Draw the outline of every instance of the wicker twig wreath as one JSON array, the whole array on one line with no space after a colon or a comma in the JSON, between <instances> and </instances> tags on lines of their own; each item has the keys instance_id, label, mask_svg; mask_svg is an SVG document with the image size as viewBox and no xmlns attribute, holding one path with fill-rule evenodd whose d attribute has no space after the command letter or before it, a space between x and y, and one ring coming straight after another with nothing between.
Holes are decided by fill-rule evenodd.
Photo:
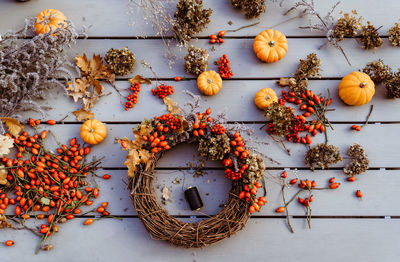
<instances>
[{"instance_id":1,"label":"wicker twig wreath","mask_svg":"<svg viewBox=\"0 0 400 262\"><path fill-rule=\"evenodd\" d=\"M135 140L131 141L127 139L118 140L124 149L129 151L125 164L128 168L129 186L133 203L139 218L153 238L167 241L177 246L190 247L202 247L210 245L229 237L244 227L251 213L258 209L266 201L264 197L256 197L257 189L262 185L257 181L262 179L265 168L262 158L249 152L245 147L244 142L239 133L229 132L210 117L211 110L207 109L205 113L199 113L191 114L185 117L175 112L144 121L134 130ZM157 162L162 156L164 152L182 143L198 143L200 154L210 160L221 160L225 168L225 176L233 181L228 200L222 209L215 215L196 223L188 223L171 216L157 201L153 183Z\"/></svg>"}]
</instances>

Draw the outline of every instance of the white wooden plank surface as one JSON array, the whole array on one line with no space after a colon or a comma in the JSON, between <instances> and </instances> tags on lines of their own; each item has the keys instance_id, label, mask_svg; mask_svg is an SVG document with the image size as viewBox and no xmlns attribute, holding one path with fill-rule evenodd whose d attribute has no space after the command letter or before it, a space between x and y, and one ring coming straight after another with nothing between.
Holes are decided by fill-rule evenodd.
<instances>
[{"instance_id":1,"label":"white wooden plank surface","mask_svg":"<svg viewBox=\"0 0 400 262\"><path fill-rule=\"evenodd\" d=\"M381 58L386 63L394 69L398 69L399 65L397 58L400 53L400 48L394 47L385 41L382 48L367 51L359 47L359 44L353 39L345 39L342 46L353 65L349 66L341 53L335 48L328 46L318 50L325 40L320 38L296 38L288 39L289 50L283 59L275 63L268 64L258 60L253 51L253 39L228 39L222 46L216 47L216 51L211 51L212 45L210 45L206 39L200 39L193 43L196 46L209 50L210 57L208 66L212 71L218 67L212 64L216 60L223 54L227 54L231 62L231 67L234 74L233 78L276 78L288 76L292 76L298 67L299 59L303 59L311 52L315 52L322 61L321 72L322 77L342 77L365 66L370 61ZM173 48L177 58L173 67L169 70L168 63L164 56L164 48L160 48L160 40L154 39L118 39L105 40L101 39L89 39L87 40L78 40L77 44L70 52L71 56L81 55L86 52L90 57L94 53L104 55L110 47L119 48L128 46L136 56L137 63L132 74L129 76L140 74L145 76L152 77L151 71L139 64L143 59L150 63L159 78L172 78L178 75L192 78L195 77L184 72L184 60L187 50L183 48ZM147 47L143 52L143 46ZM240 70L243 68L247 70Z\"/></svg>"},{"instance_id":2,"label":"white wooden plank surface","mask_svg":"<svg viewBox=\"0 0 400 262\"><path fill-rule=\"evenodd\" d=\"M128 0L113 0L112 4L93 0L80 1L76 0L65 1L43 0L33 0L29 2L16 4L12 1L5 1L1 2L0 17L8 16L0 25L0 33L12 28L17 29L23 25L23 17L34 16L45 8L55 8L60 10L79 27L92 25L88 33L90 37L128 37L141 35L154 36L150 25L144 25L139 12L135 27L130 25L127 7ZM307 18L293 20L282 24L291 17L296 17L296 12L287 17L281 15L297 1L293 0L285 0L282 7L271 1L267 1L267 11L258 18L249 20L245 18L243 13L234 9L228 0L204 1L204 7L214 9L209 26L198 36L207 36L224 29L234 29L255 22L261 23L257 26L233 33L229 33L230 36L253 36L266 28L273 27L290 36L324 35L320 32L313 32L298 29L298 26L307 26ZM342 1L334 14L338 16L340 11L349 12L356 9L361 16L370 21L377 27L382 26L380 32L385 35L387 31L398 19L397 11L400 7L400 2L385 0L381 1L367 0L352 0L350 1ZM326 0L322 1L315 1L317 10L323 15L327 13L336 0ZM232 27L228 25L228 21L233 21ZM11 16L7 14L18 14L18 16Z\"/></svg>"},{"instance_id":3,"label":"white wooden plank surface","mask_svg":"<svg viewBox=\"0 0 400 262\"><path fill-rule=\"evenodd\" d=\"M74 258L80 261L124 261L128 260L143 261L229 261L240 262L244 260L261 261L313 261L318 262L322 260L328 262L361 260L370 262L375 261L396 261L400 253L398 246L400 231L400 219L314 219L312 230L306 229L303 219L293 219L292 224L298 231L294 234L289 233L286 227L284 219L250 219L245 229L230 238L213 246L201 249L186 249L174 247L165 242L152 240L138 219L132 218L121 221L107 220L97 222L89 227L82 226L83 219L77 219L60 226L60 232L53 240L54 249L48 253L43 252L38 255L32 255L39 240L28 231L2 231L2 238L7 239L12 238L17 243L10 248L1 247L3 256L2 261L20 261L22 249L25 257L29 257L29 261L54 261L67 262Z\"/></svg>"},{"instance_id":4,"label":"white wooden plank surface","mask_svg":"<svg viewBox=\"0 0 400 262\"><path fill-rule=\"evenodd\" d=\"M267 87L273 88L279 96L282 89L276 85L274 80L225 80L222 89L217 95L209 97L202 96L201 99L203 108L212 108L214 116L225 111L228 121L267 121L264 115L254 104L254 96L256 92L262 88ZM341 80L311 80L309 86L311 90L318 94L328 95L327 89L329 89L333 100L331 107L336 110L327 113L328 119L332 122L345 122L351 124L355 122L364 122L372 104L374 105L374 110L369 121L378 122L396 122L400 121L400 116L397 114L387 114L387 108L389 108L394 112L400 111L400 100L386 98L384 87L378 86L374 98L369 104L357 107L347 106L342 102L338 96L338 86ZM95 114L96 119L109 122L140 122L145 118L152 118L153 116L162 114L166 109L165 105L156 97L152 96L151 89L155 88L156 82L151 85L143 85L139 95L138 102L135 107L127 111L124 110L125 98L121 98L117 92L109 85L105 83L104 85L111 94L111 95L101 98L99 104L95 106L92 112ZM65 96L63 90L55 90L53 93L48 95L48 99L39 102L42 106L53 107L46 114L46 118L50 119L61 120L73 110L77 110L82 107L82 103L74 103L72 97ZM175 93L169 96L183 108L190 98L184 91L189 91L196 95L201 95L197 88L196 80L178 82L172 81L165 81L166 84L174 86ZM119 89L124 89L130 86L128 80L122 80L115 83ZM76 121L76 117L71 114L64 120L70 122ZM28 117L43 118L39 113L32 113ZM103 110L104 106L110 110ZM151 104L150 108L147 106Z\"/></svg>"},{"instance_id":5,"label":"white wooden plank surface","mask_svg":"<svg viewBox=\"0 0 400 262\"><path fill-rule=\"evenodd\" d=\"M261 124L246 124L255 129L254 139L270 142L269 146L254 144L256 148L279 162L279 165L266 162L269 168L278 168L267 172L268 204L250 220L246 228L230 239L211 247L200 250L175 248L163 242L151 240L138 219L129 198L129 193L122 179L127 177L122 164L126 156L114 142L114 137L132 136L133 123L165 112L165 106L150 95L150 87L144 87L139 96L139 102L132 111L125 112L116 93L102 99L94 109L97 118L108 123L108 136L103 143L92 148L93 155L106 157L100 174L109 173L112 177L110 181L99 180L101 194L94 207L103 201L110 201L109 210L116 215L125 216L124 221L108 220L97 222L89 227L82 226L83 218L78 218L61 227L61 232L52 240L56 247L50 252L32 256L37 240L29 231L1 231L0 241L12 239L18 244L5 250L2 261L53 261L103 261L107 260L122 261L129 259L144 261L242 261L246 259L272 261L360 261L395 261L400 254L397 247L399 232L399 205L395 200L399 197L400 170L376 170L380 168L400 168L398 157L399 101L384 99L384 88L379 87L372 103L375 107L370 121L387 124L372 124L365 127L362 132L349 131L350 123L364 121L370 106L347 107L337 98L337 86L341 77L364 66L368 61L381 58L394 69L400 67L397 59L400 49L389 46L387 38L382 48L372 51L363 51L353 39L343 40L343 47L353 64L349 67L339 51L330 47L318 48L324 41L321 33L301 30L297 27L308 23L305 18L290 21L274 27L287 35L290 49L285 58L277 63L269 65L258 61L252 51L252 37L267 28L287 20L281 13L296 0L286 0L283 8L268 1L267 13L254 20L246 20L241 12L234 11L228 0L220 1L204 0L205 5L214 9L210 25L193 44L210 50L209 69L216 69L212 62L224 53L228 54L235 75L233 79L225 81L223 90L216 96L203 99L203 108L212 107L215 113L226 110L228 121L265 121L252 102L254 93L262 87L271 87L279 91L274 82L276 78L293 75L298 65L298 60L315 51L322 61L322 80L311 80L310 87L316 92L326 93L329 87L334 99L333 106L336 110L329 113L329 119L333 121L335 130L329 132L329 141L345 152L351 143L360 142L366 149L373 167L353 183L345 182L345 177L340 169L346 162L338 164L334 170L312 172L308 170L289 171L289 177L310 178L323 187L333 175L342 185L338 190L317 192L312 207L314 216L311 231L306 228L303 207L296 203L291 204L291 214L300 217L291 219L297 234L290 234L283 215L274 213L275 208L282 205L279 185L271 176L276 176L285 168L304 168L303 158L306 148L301 145L287 144L292 152L291 158L260 129ZM194 76L185 74L182 60L187 50L175 48L178 59L172 69L168 68L160 39L139 40L134 37L140 35L155 36L149 25L142 27L140 18L135 27L130 27L126 8L127 0L103 1L98 0L68 1L32 0L25 3L0 1L0 34L11 28L18 29L22 24L25 17L33 16L44 8L59 8L79 27L92 25L88 31L89 39L79 41L70 53L72 62L74 56L80 54L104 53L111 47L129 47L136 54L137 64L131 76L139 74L152 78L151 72L140 65L142 59L150 62L159 78L170 80L177 75L187 77L190 81L166 82L174 85L176 92L171 97L183 105L189 97L181 92L186 89L198 95ZM155 184L159 199L162 186L170 187L172 194L171 201L165 206L172 215L199 215L189 211L182 196L182 186L198 185L205 205L203 213L215 214L225 199L230 186L216 162L206 163L211 169L203 177L193 178L189 170L185 175L177 169L197 160L196 146L178 146L159 162L159 167L172 169L159 170ZM384 26L378 31L383 34L397 21L400 1L351 0L342 2L335 13L357 9L358 13L377 26ZM46 118L58 120L79 107L59 91L54 91L43 104L53 106ZM259 26L229 34L224 44L212 51L205 36L223 29L235 28L260 20ZM70 137L79 136L79 124L72 115L66 123L51 127L63 143ZM317 9L325 13L336 0L316 1ZM126 77L117 81L117 87L122 88L129 86ZM358 188L365 194L362 200L355 198L353 194ZM288 197L298 191L295 186L287 190ZM34 114L24 114L23 119L40 117ZM324 137L320 134L312 143L322 142ZM182 181L177 185L172 183L177 177ZM230 19L234 22L232 26L226 25Z\"/></svg>"},{"instance_id":6,"label":"white wooden plank surface","mask_svg":"<svg viewBox=\"0 0 400 262\"><path fill-rule=\"evenodd\" d=\"M363 145L370 159L370 167L378 168L385 167L389 167L393 168L400 167L398 160L398 144L393 142L397 140L400 124L372 124L367 126L360 132L350 130L350 126L346 124L333 124L334 131L328 131L329 143L338 146L342 153L345 154L349 146L355 142L357 142ZM254 142L249 142L248 145L253 146L259 151L279 162L279 164L266 162L267 167L290 167L295 168L304 167L304 155L308 148L301 144L287 143L287 148L291 149L291 157L284 151L279 144L273 142L265 132L265 128L260 130L261 124L247 125L254 129L253 141L268 142L270 145L261 145ZM137 125L108 124L108 135L104 141L93 148L92 151L97 157L105 156L104 167L123 167L126 153L122 151L119 144L114 144L114 137L126 137L133 139L132 128ZM187 162L197 160L197 145L179 145L160 159L158 167L185 167ZM80 126L76 124L69 125L57 125L50 129L58 135L60 142L66 143L69 137L79 137ZM324 136L321 134L313 138L313 144L324 142ZM347 163L344 160L333 167L342 167ZM220 166L221 163L211 162L209 166ZM371 143L371 137L374 137L374 143Z\"/></svg>"}]
</instances>

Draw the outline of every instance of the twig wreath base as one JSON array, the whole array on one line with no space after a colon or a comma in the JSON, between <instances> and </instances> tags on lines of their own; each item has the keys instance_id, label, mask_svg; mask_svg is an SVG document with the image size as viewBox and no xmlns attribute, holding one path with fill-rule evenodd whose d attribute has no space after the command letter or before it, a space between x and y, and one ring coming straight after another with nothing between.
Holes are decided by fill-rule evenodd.
<instances>
[{"instance_id":1,"label":"twig wreath base","mask_svg":"<svg viewBox=\"0 0 400 262\"><path fill-rule=\"evenodd\" d=\"M122 147L129 152L125 164L128 168L129 181L128 185L133 203L139 218L154 239L167 241L174 245L189 248L198 248L208 246L229 237L244 228L251 214L256 211L266 202L264 190L264 196L256 198L257 189L263 187L259 181L263 178L265 167L262 157L249 151L239 132L228 131L216 120L210 117L211 109L207 109L205 113L191 113L183 115L181 110L172 100L164 99L170 113L149 120L145 120L134 130L135 140L117 139ZM215 215L196 223L190 223L182 221L169 214L157 200L153 184L155 173L155 168L165 152L173 148L178 144L198 144L198 150L201 156L208 160L220 160L225 167L224 176L232 181L232 187L227 200L222 209Z\"/></svg>"},{"instance_id":2,"label":"twig wreath base","mask_svg":"<svg viewBox=\"0 0 400 262\"><path fill-rule=\"evenodd\" d=\"M241 183L236 181L232 181L232 188L229 194L229 197L223 208L214 216L196 223L188 223L176 218L168 213L160 204L157 200L153 184L155 172L154 169L158 161L154 161L150 170L146 171L139 167L137 172L134 178L130 179L129 187L133 204L139 217L146 229L154 239L167 241L174 245L189 248L196 248L208 246L231 236L240 230L244 228L250 216L248 209L250 205L238 197L242 187ZM141 185L135 188L134 185Z\"/></svg>"}]
</instances>

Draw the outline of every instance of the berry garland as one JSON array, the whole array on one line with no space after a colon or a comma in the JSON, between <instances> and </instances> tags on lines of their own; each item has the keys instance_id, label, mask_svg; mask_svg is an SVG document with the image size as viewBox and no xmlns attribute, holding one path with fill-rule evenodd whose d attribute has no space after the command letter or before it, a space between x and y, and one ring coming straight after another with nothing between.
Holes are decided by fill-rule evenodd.
<instances>
[{"instance_id":1,"label":"berry garland","mask_svg":"<svg viewBox=\"0 0 400 262\"><path fill-rule=\"evenodd\" d=\"M239 132L231 132L210 116L211 108L202 113L193 113L186 116L174 113L165 114L149 120L145 120L134 130L135 140L131 141L126 138L117 140L129 152L125 164L128 168L128 174L130 178L129 185L132 200L139 217L153 238L167 241L177 246L192 247L203 247L217 242L230 236L244 227L251 213L258 211L266 202L265 196L256 196L258 189L262 187L260 181L263 177L265 169L264 163L261 157L250 152ZM223 208L218 214L198 223L185 223L170 215L157 201L153 187L154 171L158 161L162 156L164 152L182 143L195 143L199 145L199 154L209 160L221 161L225 168L225 176L232 181L232 188L228 199Z\"/></svg>"}]
</instances>

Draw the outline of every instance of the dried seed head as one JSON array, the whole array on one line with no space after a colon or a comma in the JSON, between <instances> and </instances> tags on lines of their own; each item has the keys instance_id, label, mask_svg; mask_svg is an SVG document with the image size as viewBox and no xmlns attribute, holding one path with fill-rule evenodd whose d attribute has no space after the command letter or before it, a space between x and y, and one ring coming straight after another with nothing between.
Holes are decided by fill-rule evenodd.
<instances>
[{"instance_id":1,"label":"dried seed head","mask_svg":"<svg viewBox=\"0 0 400 262\"><path fill-rule=\"evenodd\" d=\"M122 49L115 49L113 48L109 49L104 58L108 65L111 70L117 75L126 75L130 73L133 69L133 67L135 63L135 58L134 54L130 51L128 47L126 47Z\"/></svg>"},{"instance_id":2,"label":"dried seed head","mask_svg":"<svg viewBox=\"0 0 400 262\"><path fill-rule=\"evenodd\" d=\"M395 73L397 74L392 74L392 75L388 77L384 83L387 91L386 95L390 98L400 98L400 72Z\"/></svg>"},{"instance_id":3,"label":"dried seed head","mask_svg":"<svg viewBox=\"0 0 400 262\"><path fill-rule=\"evenodd\" d=\"M262 180L266 168L263 159L260 155L254 154L250 154L246 159L246 163L248 166L243 175L243 182L247 184L253 184L258 181Z\"/></svg>"},{"instance_id":4,"label":"dried seed head","mask_svg":"<svg viewBox=\"0 0 400 262\"><path fill-rule=\"evenodd\" d=\"M340 155L340 151L338 147L332 145L322 144L318 144L318 145L309 149L306 154L305 159L305 164L309 166L310 166L311 170L313 170L317 167L319 167L323 169L327 168L331 165L338 163L340 161L342 161L342 157Z\"/></svg>"},{"instance_id":5,"label":"dried seed head","mask_svg":"<svg viewBox=\"0 0 400 262\"><path fill-rule=\"evenodd\" d=\"M354 145L350 146L347 152L347 155L353 158L355 158L349 164L345 166L343 170L345 174L351 176L358 175L364 172L368 169L369 165L369 160L366 154L364 149L361 145L357 144L352 144Z\"/></svg>"},{"instance_id":6,"label":"dried seed head","mask_svg":"<svg viewBox=\"0 0 400 262\"><path fill-rule=\"evenodd\" d=\"M400 25L398 23L394 23L396 24L391 28L390 28L388 32L389 38L388 38L392 45L395 46L400 46Z\"/></svg>"},{"instance_id":7,"label":"dried seed head","mask_svg":"<svg viewBox=\"0 0 400 262\"><path fill-rule=\"evenodd\" d=\"M245 13L246 18L250 19L259 17L262 12L263 14L266 10L265 0L231 0L232 5L236 8L239 9L243 10Z\"/></svg>"},{"instance_id":8,"label":"dried seed head","mask_svg":"<svg viewBox=\"0 0 400 262\"><path fill-rule=\"evenodd\" d=\"M376 29L368 20L367 25L362 27L361 38L362 48L367 49L373 49L379 47L383 44L383 40L379 37L378 29Z\"/></svg>"},{"instance_id":9,"label":"dried seed head","mask_svg":"<svg viewBox=\"0 0 400 262\"><path fill-rule=\"evenodd\" d=\"M347 13L345 13L344 16L338 19L336 24L334 28L333 37L337 38L338 41L342 41L345 37L355 37L357 34L358 30L360 30L362 26L361 22L363 18L357 18L354 16Z\"/></svg>"},{"instance_id":10,"label":"dried seed head","mask_svg":"<svg viewBox=\"0 0 400 262\"><path fill-rule=\"evenodd\" d=\"M192 46L191 45L188 49L188 53L185 57L185 63L184 67L186 72L191 74L198 75L205 71L206 71L209 58L209 54L207 50L205 49L200 48Z\"/></svg>"},{"instance_id":11,"label":"dried seed head","mask_svg":"<svg viewBox=\"0 0 400 262\"><path fill-rule=\"evenodd\" d=\"M382 62L384 61L380 59L375 61L374 61L367 63L367 65L361 70L365 73L369 75L375 84L379 84L387 79L392 75L392 71L390 67Z\"/></svg>"},{"instance_id":12,"label":"dried seed head","mask_svg":"<svg viewBox=\"0 0 400 262\"><path fill-rule=\"evenodd\" d=\"M204 139L200 139L199 143L199 147L198 150L201 156L206 158L210 160L221 160L224 158L225 154L229 153L230 149L230 140L228 136L224 133L225 134L213 136L210 138Z\"/></svg>"},{"instance_id":13,"label":"dried seed head","mask_svg":"<svg viewBox=\"0 0 400 262\"><path fill-rule=\"evenodd\" d=\"M294 120L294 116L293 111L289 108L280 104L275 102L266 109L265 114L266 117L271 120L272 126L273 126L271 132L273 134L281 137L286 135L288 131L290 126L292 125L292 121Z\"/></svg>"}]
</instances>

